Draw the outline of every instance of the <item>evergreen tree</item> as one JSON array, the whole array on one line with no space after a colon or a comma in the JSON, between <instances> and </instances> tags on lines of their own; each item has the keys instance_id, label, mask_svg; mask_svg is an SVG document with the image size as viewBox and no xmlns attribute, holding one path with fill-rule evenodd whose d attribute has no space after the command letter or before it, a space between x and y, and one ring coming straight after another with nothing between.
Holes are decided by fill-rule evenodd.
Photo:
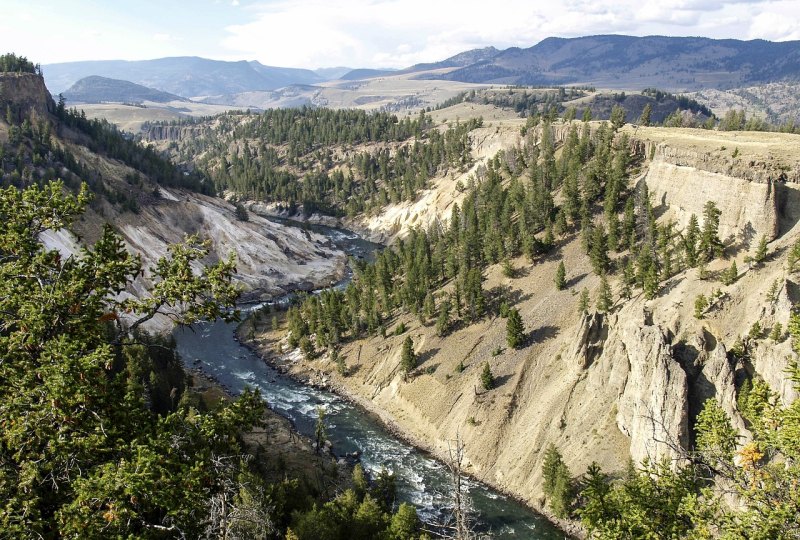
<instances>
[{"instance_id":1,"label":"evergreen tree","mask_svg":"<svg viewBox=\"0 0 800 540\"><path fill-rule=\"evenodd\" d=\"M754 262L758 264L762 264L766 260L768 251L766 235L761 235L756 251L752 258Z\"/></svg>"},{"instance_id":2,"label":"evergreen tree","mask_svg":"<svg viewBox=\"0 0 800 540\"><path fill-rule=\"evenodd\" d=\"M323 407L317 407L317 418L315 424L315 453L320 454L324 445L327 440L327 433L325 423L325 418L326 414Z\"/></svg>"},{"instance_id":3,"label":"evergreen tree","mask_svg":"<svg viewBox=\"0 0 800 540\"><path fill-rule=\"evenodd\" d=\"M738 270L735 259L733 260L730 267L722 273L721 277L721 281L726 285L731 285L737 280L738 276Z\"/></svg>"},{"instance_id":4,"label":"evergreen tree","mask_svg":"<svg viewBox=\"0 0 800 540\"><path fill-rule=\"evenodd\" d=\"M647 103L644 108L642 113L639 119L639 123L644 126L649 126L651 121L652 107L650 103Z\"/></svg>"},{"instance_id":5,"label":"evergreen tree","mask_svg":"<svg viewBox=\"0 0 800 540\"><path fill-rule=\"evenodd\" d=\"M601 279L601 285L596 304L598 312L607 312L611 307L613 302L611 290L606 275L604 274Z\"/></svg>"},{"instance_id":6,"label":"evergreen tree","mask_svg":"<svg viewBox=\"0 0 800 540\"><path fill-rule=\"evenodd\" d=\"M659 288L659 279L657 270L655 264L650 264L644 277L643 289L646 299L651 300L655 298Z\"/></svg>"},{"instance_id":7,"label":"evergreen tree","mask_svg":"<svg viewBox=\"0 0 800 540\"><path fill-rule=\"evenodd\" d=\"M695 267L698 262L697 244L700 232L696 214L692 214L688 225L684 235L684 247L686 263L688 267Z\"/></svg>"},{"instance_id":8,"label":"evergreen tree","mask_svg":"<svg viewBox=\"0 0 800 540\"><path fill-rule=\"evenodd\" d=\"M562 260L559 263L555 277L554 281L558 290L562 290L566 288L566 277L565 266L562 258Z\"/></svg>"},{"instance_id":9,"label":"evergreen tree","mask_svg":"<svg viewBox=\"0 0 800 540\"><path fill-rule=\"evenodd\" d=\"M522 345L525 339L524 330L524 326L520 314L516 308L512 308L508 311L508 315L506 327L506 337L508 346L515 349Z\"/></svg>"},{"instance_id":10,"label":"evergreen tree","mask_svg":"<svg viewBox=\"0 0 800 540\"><path fill-rule=\"evenodd\" d=\"M719 220L721 212L713 201L708 201L704 207L704 222L700 240L699 252L709 261L722 255L723 245L718 236L719 224Z\"/></svg>"},{"instance_id":11,"label":"evergreen tree","mask_svg":"<svg viewBox=\"0 0 800 540\"><path fill-rule=\"evenodd\" d=\"M702 293L696 297L694 304L694 317L697 319L702 319L704 312L708 306L708 300Z\"/></svg>"},{"instance_id":12,"label":"evergreen tree","mask_svg":"<svg viewBox=\"0 0 800 540\"><path fill-rule=\"evenodd\" d=\"M0 528L8 538L81 538L162 536L151 525L164 523L164 517L187 537L219 534L208 506L234 486L241 497L253 498L258 489L251 473L240 458L245 453L237 435L258 423L265 409L259 394L246 391L240 398L209 413L175 405L168 394L161 412L154 397L160 375L148 376L154 363L175 360L162 357L165 346L145 346L138 327L166 310L182 324L236 316L230 311L239 292L231 281L235 261L223 261L198 273L194 267L208 255L208 245L194 237L172 247L150 272L151 293L142 299L119 297L143 271L140 260L126 251L122 240L108 226L102 229L96 242L68 259L44 248L38 237L44 230L68 229L83 212L89 197L85 186L72 196L59 181L41 186L0 189L0 252L0 328L0 486L3 503ZM260 510L252 515L260 524L268 514ZM230 463L230 467L216 467L217 458ZM118 320L117 313L127 313L132 319ZM182 395L178 404L189 402Z\"/></svg>"},{"instance_id":13,"label":"evergreen tree","mask_svg":"<svg viewBox=\"0 0 800 540\"><path fill-rule=\"evenodd\" d=\"M492 373L488 362L485 362L480 376L482 386L485 390L489 390L494 388L495 382L494 377Z\"/></svg>"},{"instance_id":14,"label":"evergreen tree","mask_svg":"<svg viewBox=\"0 0 800 540\"><path fill-rule=\"evenodd\" d=\"M560 453L552 443L546 449L542 466L543 488L544 493L548 500L550 508L557 517L564 518L568 516L571 499L571 490L569 470L564 462Z\"/></svg>"},{"instance_id":15,"label":"evergreen tree","mask_svg":"<svg viewBox=\"0 0 800 540\"><path fill-rule=\"evenodd\" d=\"M451 309L450 305L450 301L446 299L440 303L439 314L436 323L436 334L441 337L445 336L448 332L450 327L450 313Z\"/></svg>"},{"instance_id":16,"label":"evergreen tree","mask_svg":"<svg viewBox=\"0 0 800 540\"><path fill-rule=\"evenodd\" d=\"M605 231L601 224L595 227L591 239L590 256L594 272L598 275L602 275L605 274L609 266L608 248L607 248Z\"/></svg>"},{"instance_id":17,"label":"evergreen tree","mask_svg":"<svg viewBox=\"0 0 800 540\"><path fill-rule=\"evenodd\" d=\"M621 128L625 123L626 112L624 108L619 105L614 105L612 108L610 119L611 124L615 130Z\"/></svg>"},{"instance_id":18,"label":"evergreen tree","mask_svg":"<svg viewBox=\"0 0 800 540\"><path fill-rule=\"evenodd\" d=\"M406 376L417 367L417 356L413 348L413 342L411 337L407 336L403 343L401 351L401 368Z\"/></svg>"},{"instance_id":19,"label":"evergreen tree","mask_svg":"<svg viewBox=\"0 0 800 540\"><path fill-rule=\"evenodd\" d=\"M589 291L585 286L581 291L579 297L578 310L581 315L587 313L589 305Z\"/></svg>"}]
</instances>

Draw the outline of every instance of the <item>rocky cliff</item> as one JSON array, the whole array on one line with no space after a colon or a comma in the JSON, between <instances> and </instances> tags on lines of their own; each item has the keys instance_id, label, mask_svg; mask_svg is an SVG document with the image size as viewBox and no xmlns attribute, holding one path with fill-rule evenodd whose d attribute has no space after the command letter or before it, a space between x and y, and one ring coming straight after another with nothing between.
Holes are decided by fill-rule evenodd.
<instances>
[{"instance_id":1,"label":"rocky cliff","mask_svg":"<svg viewBox=\"0 0 800 540\"><path fill-rule=\"evenodd\" d=\"M52 98L46 88L41 76L30 73L16 73L2 72L0 76L0 107L4 113L9 105L16 117L16 121L31 116L42 119L46 117L56 109Z\"/></svg>"}]
</instances>

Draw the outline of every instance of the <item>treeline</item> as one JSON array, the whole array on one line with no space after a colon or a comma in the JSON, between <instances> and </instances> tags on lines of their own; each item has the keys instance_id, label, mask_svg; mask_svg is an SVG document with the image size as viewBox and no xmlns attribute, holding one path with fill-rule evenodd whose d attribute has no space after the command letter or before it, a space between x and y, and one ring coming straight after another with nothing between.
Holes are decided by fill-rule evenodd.
<instances>
[{"instance_id":1,"label":"treeline","mask_svg":"<svg viewBox=\"0 0 800 540\"><path fill-rule=\"evenodd\" d=\"M183 188L207 194L213 194L212 187L204 182L202 176L179 168L152 148L141 144L135 139L124 134L115 126L104 119L88 119L83 111L79 112L75 109L65 109L63 100L59 100L56 110L56 115L65 126L79 131L90 137L89 150L118 160L148 176L159 185Z\"/></svg>"},{"instance_id":2,"label":"treeline","mask_svg":"<svg viewBox=\"0 0 800 540\"><path fill-rule=\"evenodd\" d=\"M13 53L7 53L0 56L0 72L32 73L41 75L41 68L39 64L35 64L29 61L26 57L16 55Z\"/></svg>"},{"instance_id":3,"label":"treeline","mask_svg":"<svg viewBox=\"0 0 800 540\"><path fill-rule=\"evenodd\" d=\"M222 117L217 128L185 143L180 150L188 158L190 153L203 149L204 155L198 164L210 177L217 192L231 190L246 198L284 203L291 208L302 207L306 213L320 212L332 215L355 215L376 210L390 203L414 199L419 191L427 186L430 178L450 168L464 170L472 164L469 132L482 125L480 118L456 124L443 132L428 128L431 119L423 114L416 121L406 118L402 122L386 121L393 118L383 114L365 116L362 111L334 111L306 109L302 110L271 111L270 115L241 123L234 118ZM381 142L394 141L394 146L342 155L341 151L325 145L337 145L336 141ZM366 125L348 134L350 127L346 122L365 119ZM297 134L300 129L306 138L299 141L291 139L287 146L278 143ZM278 128L267 121L273 116L284 129ZM325 119L319 126L309 122L318 117ZM287 119L301 120L290 125ZM233 132L231 138L221 134Z\"/></svg>"},{"instance_id":4,"label":"treeline","mask_svg":"<svg viewBox=\"0 0 800 540\"><path fill-rule=\"evenodd\" d=\"M370 142L379 142L402 141L412 137L420 137L423 131L430 127L430 119L422 114L416 120L406 116L403 120L387 113L368 113L362 110L317 108L304 107L289 109L271 109L253 117L250 121L238 123L233 132L233 140L257 139L261 142L273 145L288 144L288 155L290 159L305 155L316 149L336 145L352 145Z\"/></svg>"},{"instance_id":5,"label":"treeline","mask_svg":"<svg viewBox=\"0 0 800 540\"><path fill-rule=\"evenodd\" d=\"M569 87L509 87L503 90L487 89L478 92L472 90L462 92L453 97L438 104L434 109L439 110L464 102L496 105L501 108L514 110L521 117L527 117L535 115L547 115L551 110L555 114L564 109L563 103L586 96L587 88Z\"/></svg>"},{"instance_id":6,"label":"treeline","mask_svg":"<svg viewBox=\"0 0 800 540\"><path fill-rule=\"evenodd\" d=\"M61 179L71 188L77 190L81 182L85 182L92 192L127 211L139 212L139 196L143 191L146 176L157 184L183 188L210 194L214 189L200 175L183 171L152 149L143 146L120 132L112 125L103 120L88 120L83 112L65 109L61 101L55 109L56 120L24 118L21 123L9 105L3 118L8 126L8 142L0 144L0 185L11 185L21 188L35 184L42 185L52 180ZM135 170L121 179L104 176L102 172L73 153L69 146L55 138L65 128L81 134L84 138L80 141L94 152L123 162Z\"/></svg>"},{"instance_id":7,"label":"treeline","mask_svg":"<svg viewBox=\"0 0 800 540\"><path fill-rule=\"evenodd\" d=\"M683 95L677 95L654 88L646 88L640 94L654 98L657 102L661 102L666 99L673 100L677 102L679 109L684 110L688 110L696 114L701 114L707 117L713 117L715 116L709 108L693 99ZM621 96L624 98L624 91Z\"/></svg>"}]
</instances>

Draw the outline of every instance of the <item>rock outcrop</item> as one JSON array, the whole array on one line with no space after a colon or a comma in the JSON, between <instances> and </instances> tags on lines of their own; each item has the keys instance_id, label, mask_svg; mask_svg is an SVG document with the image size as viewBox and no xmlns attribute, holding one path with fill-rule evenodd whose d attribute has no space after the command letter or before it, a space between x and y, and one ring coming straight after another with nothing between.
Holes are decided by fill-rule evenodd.
<instances>
[{"instance_id":1,"label":"rock outcrop","mask_svg":"<svg viewBox=\"0 0 800 540\"><path fill-rule=\"evenodd\" d=\"M55 110L55 103L46 88L43 78L39 75L31 73L13 73L5 72L0 74L0 109L5 113L6 107L10 105L13 113L17 116L17 120L31 116L42 119Z\"/></svg>"}]
</instances>

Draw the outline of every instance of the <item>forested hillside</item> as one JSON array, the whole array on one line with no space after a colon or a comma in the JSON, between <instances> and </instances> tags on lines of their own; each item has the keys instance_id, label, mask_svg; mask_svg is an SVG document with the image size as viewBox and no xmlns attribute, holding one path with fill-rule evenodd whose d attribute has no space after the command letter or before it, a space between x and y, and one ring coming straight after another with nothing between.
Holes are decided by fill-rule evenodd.
<instances>
[{"instance_id":1,"label":"forested hillside","mask_svg":"<svg viewBox=\"0 0 800 540\"><path fill-rule=\"evenodd\" d=\"M186 124L148 126L149 138L159 140L160 134L185 129L192 135L167 145L179 162L189 164L208 175L218 192L230 191L246 199L279 203L292 209L300 207L308 214L320 212L336 216L356 216L366 212L376 212L388 203L414 199L419 191L427 187L429 178L451 169L462 170L471 165L469 132L481 125L481 120L472 120L441 130L431 125L430 119L423 114L416 118L399 119L386 113L368 114L362 111L301 108L271 110L259 115L229 114Z\"/></svg>"}]
</instances>

